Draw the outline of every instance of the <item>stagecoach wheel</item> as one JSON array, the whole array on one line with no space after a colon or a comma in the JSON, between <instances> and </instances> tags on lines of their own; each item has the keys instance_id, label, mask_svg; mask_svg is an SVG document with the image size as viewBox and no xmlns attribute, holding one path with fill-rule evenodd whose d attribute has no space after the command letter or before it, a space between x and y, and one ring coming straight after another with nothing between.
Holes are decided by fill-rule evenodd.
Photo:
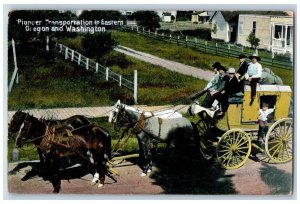
<instances>
[{"instance_id":1,"label":"stagecoach wheel","mask_svg":"<svg viewBox=\"0 0 300 204\"><path fill-rule=\"evenodd\" d=\"M209 136L210 130L212 126L211 123L208 118L207 113L203 111L198 114L200 118L198 122L197 121L197 126L199 134L200 146L199 144L200 152L205 159L209 159L212 158L213 150L214 150L212 141L210 140Z\"/></svg>"},{"instance_id":2,"label":"stagecoach wheel","mask_svg":"<svg viewBox=\"0 0 300 204\"><path fill-rule=\"evenodd\" d=\"M236 129L232 129L223 134L218 143L216 150L217 155L217 159L222 166L226 169L230 170L239 168L240 167L245 163L249 156L251 151L251 141L249 136L242 130Z\"/></svg>"},{"instance_id":3,"label":"stagecoach wheel","mask_svg":"<svg viewBox=\"0 0 300 204\"><path fill-rule=\"evenodd\" d=\"M293 146L293 123L292 118L283 118L274 123L269 129L269 130L266 136L265 143L265 150L269 158L273 161L277 163L283 163L292 160Z\"/></svg>"}]
</instances>

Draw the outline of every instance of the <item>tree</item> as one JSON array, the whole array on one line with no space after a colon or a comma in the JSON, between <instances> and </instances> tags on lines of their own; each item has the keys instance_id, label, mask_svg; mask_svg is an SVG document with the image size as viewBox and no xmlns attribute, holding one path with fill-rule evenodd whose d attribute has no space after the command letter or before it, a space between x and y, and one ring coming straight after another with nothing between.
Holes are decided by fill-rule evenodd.
<instances>
[{"instance_id":1,"label":"tree","mask_svg":"<svg viewBox=\"0 0 300 204\"><path fill-rule=\"evenodd\" d=\"M251 46L251 48L252 48L256 49L259 45L260 39L256 38L256 37L253 32L250 32L249 37L248 35L247 42L249 42Z\"/></svg>"},{"instance_id":2,"label":"tree","mask_svg":"<svg viewBox=\"0 0 300 204\"><path fill-rule=\"evenodd\" d=\"M84 47L86 56L92 58L96 58L97 61L101 61L105 55L112 51L117 45L118 44L116 40L113 39L110 32L105 32L101 33L97 33L92 35L90 34L85 34L82 40L82 46Z\"/></svg>"},{"instance_id":3,"label":"tree","mask_svg":"<svg viewBox=\"0 0 300 204\"><path fill-rule=\"evenodd\" d=\"M155 28L160 28L160 23L159 25L160 18L157 14L156 12L152 11L137 11L132 14L132 17L137 20L137 25L143 27L147 30L155 31L157 29Z\"/></svg>"}]
</instances>

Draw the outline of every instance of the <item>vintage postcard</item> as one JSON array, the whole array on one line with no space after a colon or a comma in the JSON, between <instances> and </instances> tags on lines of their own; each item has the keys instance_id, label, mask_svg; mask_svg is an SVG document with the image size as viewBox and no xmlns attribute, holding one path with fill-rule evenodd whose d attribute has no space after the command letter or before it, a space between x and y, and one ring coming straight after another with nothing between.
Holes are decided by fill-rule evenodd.
<instances>
[{"instance_id":1,"label":"vintage postcard","mask_svg":"<svg viewBox=\"0 0 300 204\"><path fill-rule=\"evenodd\" d=\"M295 26L293 10L242 10L201 9L199 5L197 10L175 9L119 9L111 10L96 8L91 10L69 9L11 9L7 11L7 70L7 149L7 191L11 198L20 195L60 194L133 195L281 195L288 197L293 196L294 134L294 40Z\"/></svg>"}]
</instances>

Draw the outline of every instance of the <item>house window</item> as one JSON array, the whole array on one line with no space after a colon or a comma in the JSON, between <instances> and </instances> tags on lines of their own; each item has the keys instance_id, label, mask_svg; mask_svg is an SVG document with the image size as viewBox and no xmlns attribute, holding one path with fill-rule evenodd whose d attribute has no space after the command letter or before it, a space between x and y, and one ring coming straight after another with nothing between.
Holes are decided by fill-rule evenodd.
<instances>
[{"instance_id":1,"label":"house window","mask_svg":"<svg viewBox=\"0 0 300 204\"><path fill-rule=\"evenodd\" d=\"M282 34L283 30L281 25L275 25L275 33L274 38L278 39L281 38L282 38Z\"/></svg>"},{"instance_id":2,"label":"house window","mask_svg":"<svg viewBox=\"0 0 300 204\"><path fill-rule=\"evenodd\" d=\"M256 21L253 21L253 25L252 32L255 36L256 33Z\"/></svg>"},{"instance_id":3,"label":"house window","mask_svg":"<svg viewBox=\"0 0 300 204\"><path fill-rule=\"evenodd\" d=\"M243 32L243 26L244 28L242 20L239 24L239 28L238 31L239 29L239 34L241 34L242 36Z\"/></svg>"}]
</instances>

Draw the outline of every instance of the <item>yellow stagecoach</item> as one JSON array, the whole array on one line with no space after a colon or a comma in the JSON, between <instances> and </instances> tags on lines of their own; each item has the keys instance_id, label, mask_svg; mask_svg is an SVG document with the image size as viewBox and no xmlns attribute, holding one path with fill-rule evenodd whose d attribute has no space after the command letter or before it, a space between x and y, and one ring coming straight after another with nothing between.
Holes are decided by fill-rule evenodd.
<instances>
[{"instance_id":1,"label":"yellow stagecoach","mask_svg":"<svg viewBox=\"0 0 300 204\"><path fill-rule=\"evenodd\" d=\"M209 158L215 156L222 166L227 169L235 169L241 167L246 161L250 155L251 151L255 149L261 152L265 152L269 159L276 163L283 163L292 160L293 148L293 121L291 117L291 98L292 92L290 86L278 85L259 85L258 83L256 97L251 106L250 103L251 99L250 94L251 91L250 86L245 86L245 92L229 97L229 107L224 117L218 119L214 116L217 115L215 110L204 108L199 105L196 100L191 106L189 110L190 114L200 116L196 123L199 132L200 140L200 150L204 157ZM271 121L269 121L269 129L264 139L265 148L263 149L256 144L258 128L258 114L263 102L267 102L270 108L274 108L273 116Z\"/></svg>"}]
</instances>

